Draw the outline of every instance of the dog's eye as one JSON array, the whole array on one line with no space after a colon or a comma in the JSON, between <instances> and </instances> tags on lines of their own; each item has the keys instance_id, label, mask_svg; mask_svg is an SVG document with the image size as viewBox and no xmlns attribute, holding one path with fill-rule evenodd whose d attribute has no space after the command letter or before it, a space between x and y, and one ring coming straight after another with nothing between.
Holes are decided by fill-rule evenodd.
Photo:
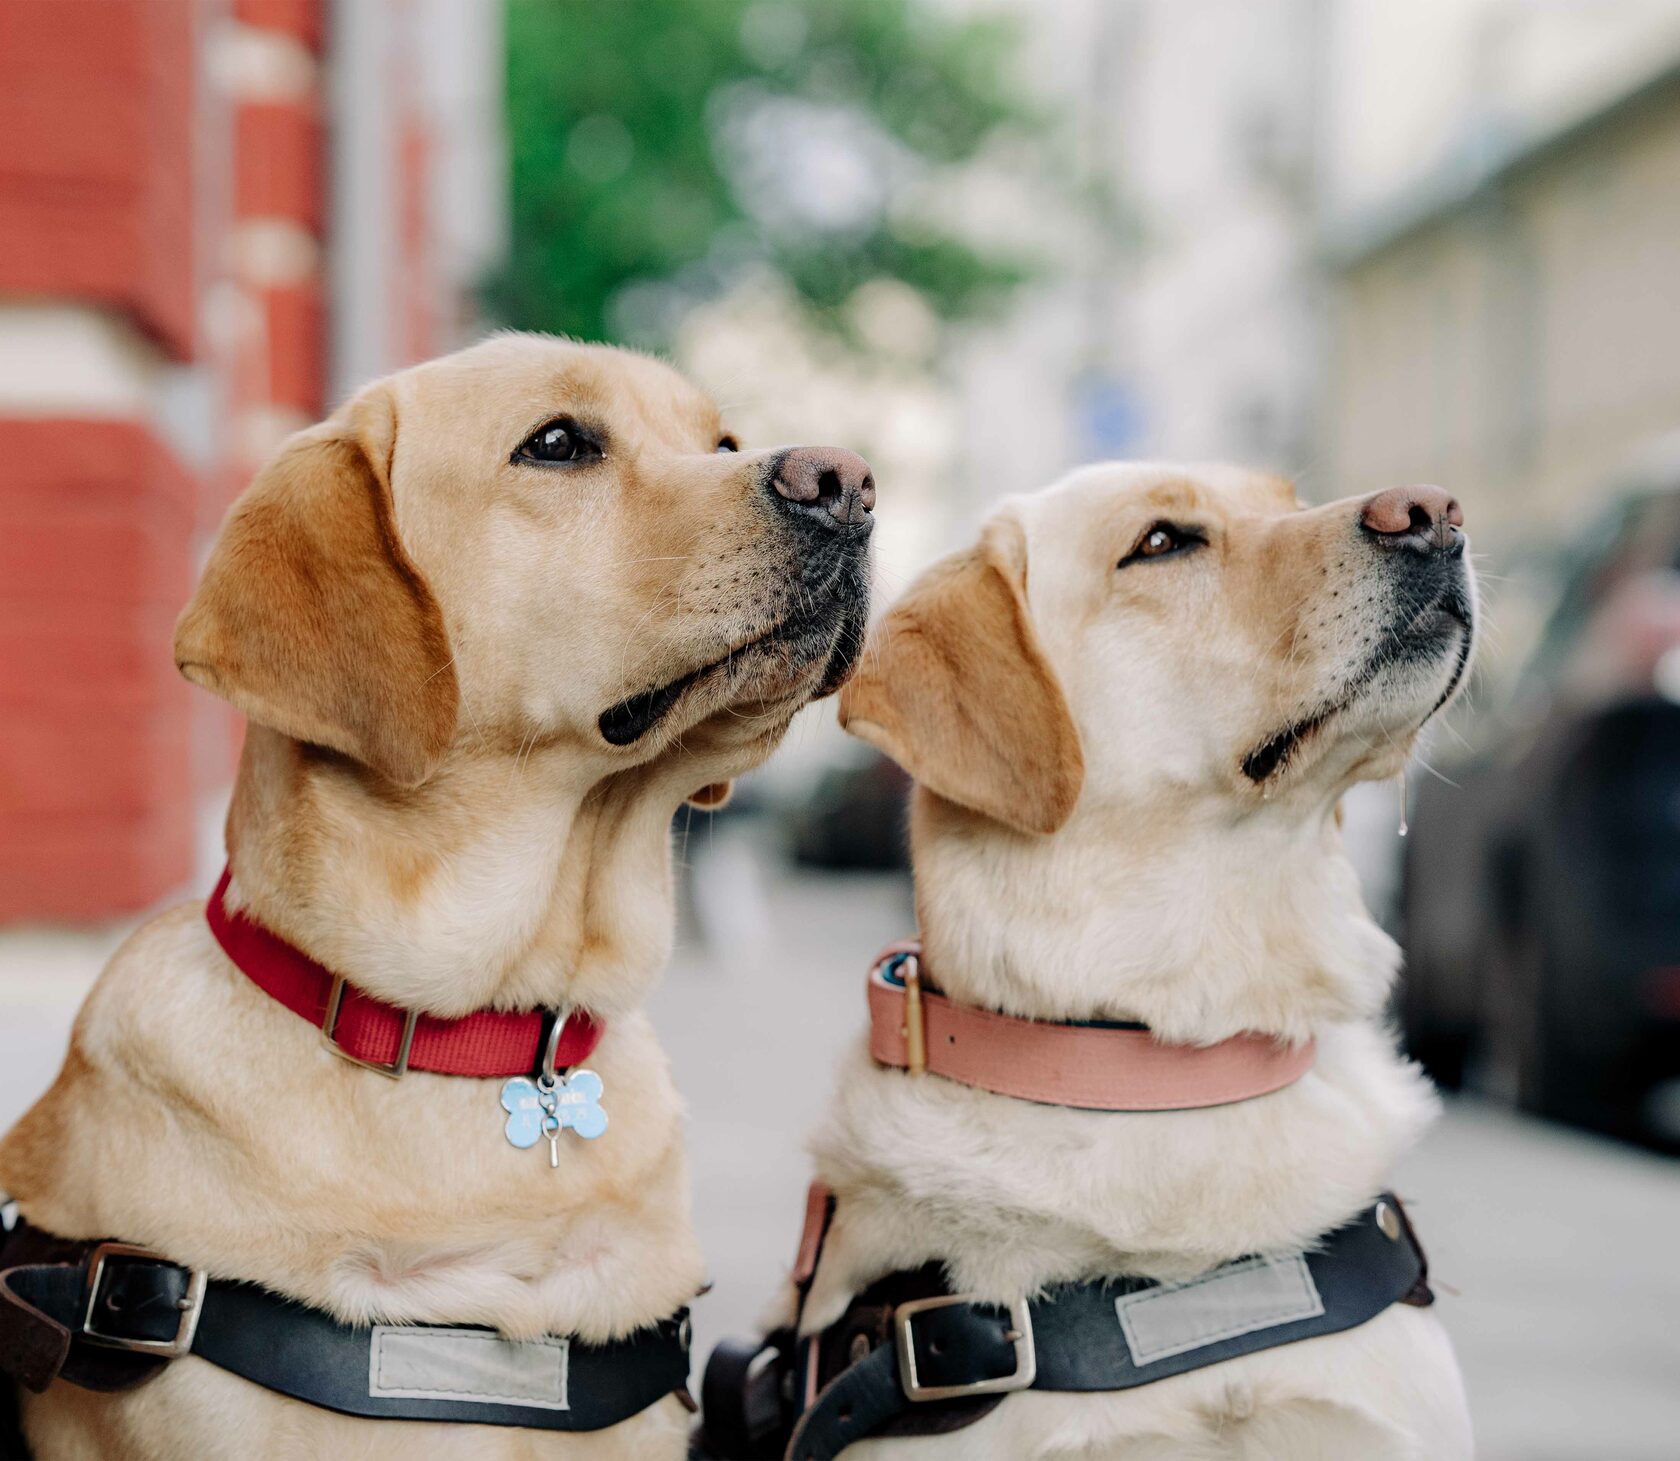
<instances>
[{"instance_id":1,"label":"dog's eye","mask_svg":"<svg viewBox=\"0 0 1680 1461\"><path fill-rule=\"evenodd\" d=\"M598 445L583 434L573 421L559 420L545 425L525 440L515 453L516 458L544 464L574 464L597 459L603 454Z\"/></svg>"},{"instance_id":2,"label":"dog's eye","mask_svg":"<svg viewBox=\"0 0 1680 1461\"><path fill-rule=\"evenodd\" d=\"M735 453L739 451L739 441L732 435L724 435L718 441L715 449L717 453Z\"/></svg>"},{"instance_id":3,"label":"dog's eye","mask_svg":"<svg viewBox=\"0 0 1680 1461\"><path fill-rule=\"evenodd\" d=\"M1139 560L1167 557L1201 545L1205 540L1192 530L1181 528L1171 523L1159 522L1150 527L1132 550L1117 566L1122 567Z\"/></svg>"}]
</instances>

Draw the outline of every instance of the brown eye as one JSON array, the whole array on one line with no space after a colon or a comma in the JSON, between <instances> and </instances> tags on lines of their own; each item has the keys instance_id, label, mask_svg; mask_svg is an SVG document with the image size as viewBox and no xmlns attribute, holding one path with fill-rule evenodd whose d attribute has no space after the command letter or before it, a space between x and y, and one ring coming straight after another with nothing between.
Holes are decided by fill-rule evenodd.
<instances>
[{"instance_id":1,"label":"brown eye","mask_svg":"<svg viewBox=\"0 0 1680 1461\"><path fill-rule=\"evenodd\" d=\"M562 419L550 422L527 438L515 452L516 459L547 465L569 465L586 463L597 459L603 454L601 448L572 421Z\"/></svg>"},{"instance_id":2,"label":"brown eye","mask_svg":"<svg viewBox=\"0 0 1680 1461\"><path fill-rule=\"evenodd\" d=\"M739 441L732 435L724 435L718 441L715 449L716 453L735 453L739 451Z\"/></svg>"},{"instance_id":3,"label":"brown eye","mask_svg":"<svg viewBox=\"0 0 1680 1461\"><path fill-rule=\"evenodd\" d=\"M1173 524L1162 522L1154 525L1147 531L1134 548L1117 566L1122 568L1135 561L1168 557L1202 545L1206 540L1192 530L1181 528Z\"/></svg>"}]
</instances>

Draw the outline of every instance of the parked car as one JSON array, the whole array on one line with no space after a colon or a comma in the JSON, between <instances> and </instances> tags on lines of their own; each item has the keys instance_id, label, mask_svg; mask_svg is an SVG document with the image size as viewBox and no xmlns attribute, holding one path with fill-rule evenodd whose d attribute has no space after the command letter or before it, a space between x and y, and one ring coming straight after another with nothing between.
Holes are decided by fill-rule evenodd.
<instances>
[{"instance_id":1,"label":"parked car","mask_svg":"<svg viewBox=\"0 0 1680 1461\"><path fill-rule=\"evenodd\" d=\"M1409 967L1398 1010L1409 1047L1444 1085L1471 1084L1511 1096L1536 1114L1680 1151L1680 449L1659 455L1579 541L1540 641L1503 705L1481 714L1472 750L1418 786L1406 850L1402 906Z\"/></svg>"}]
</instances>

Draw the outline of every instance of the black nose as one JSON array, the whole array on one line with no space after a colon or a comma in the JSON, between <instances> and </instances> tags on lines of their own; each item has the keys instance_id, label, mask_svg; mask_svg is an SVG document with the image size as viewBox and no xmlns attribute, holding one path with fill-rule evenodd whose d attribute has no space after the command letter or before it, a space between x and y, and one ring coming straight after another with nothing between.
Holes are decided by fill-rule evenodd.
<instances>
[{"instance_id":1,"label":"black nose","mask_svg":"<svg viewBox=\"0 0 1680 1461\"><path fill-rule=\"evenodd\" d=\"M1465 517L1458 502L1440 486L1421 484L1385 490L1366 500L1361 507L1360 526L1382 546L1402 549L1427 555L1444 554L1452 556L1462 553L1466 539L1461 529Z\"/></svg>"},{"instance_id":2,"label":"black nose","mask_svg":"<svg viewBox=\"0 0 1680 1461\"><path fill-rule=\"evenodd\" d=\"M876 488L870 467L861 456L841 448L805 447L789 450L771 464L770 487L788 507L816 525L831 530L868 531L873 525L872 512L876 499Z\"/></svg>"}]
</instances>

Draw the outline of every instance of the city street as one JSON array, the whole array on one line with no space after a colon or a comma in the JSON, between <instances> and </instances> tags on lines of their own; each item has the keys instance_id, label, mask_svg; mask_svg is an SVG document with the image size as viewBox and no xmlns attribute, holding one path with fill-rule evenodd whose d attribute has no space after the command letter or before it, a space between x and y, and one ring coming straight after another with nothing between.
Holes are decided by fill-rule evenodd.
<instances>
[{"instance_id":1,"label":"city street","mask_svg":"<svg viewBox=\"0 0 1680 1461\"><path fill-rule=\"evenodd\" d=\"M1396 1178L1429 1247L1441 1308L1465 1367L1484 1461L1672 1461L1680 1431L1680 1271L1672 1247L1680 1226L1680 1165L1600 1141L1558 1132L1483 1105L1457 1104ZM776 872L748 829L726 820L713 827L697 819L685 855L692 895L681 948L654 1006L690 1109L697 1216L716 1285L697 1313L697 1353L724 1333L749 1331L792 1254L808 1171L801 1145L826 1100L836 1055L861 1027L863 975L874 949L911 927L904 884L875 876L822 877ZM0 1122L9 1122L49 1077L58 1059L76 1000L116 935L8 934L0 941Z\"/></svg>"}]
</instances>

